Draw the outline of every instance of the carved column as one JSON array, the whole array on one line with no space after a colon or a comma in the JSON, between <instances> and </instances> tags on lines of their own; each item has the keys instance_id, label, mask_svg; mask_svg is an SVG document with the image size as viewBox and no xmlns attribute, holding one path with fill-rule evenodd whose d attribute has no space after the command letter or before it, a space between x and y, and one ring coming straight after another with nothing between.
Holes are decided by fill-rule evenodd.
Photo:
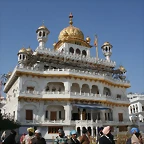
<instances>
[{"instance_id":1,"label":"carved column","mask_svg":"<svg viewBox=\"0 0 144 144\"><path fill-rule=\"evenodd\" d=\"M70 104L68 104L64 106L65 112L65 120L70 121L71 121L71 117L72 113L71 115L72 107L72 105Z\"/></svg>"}]
</instances>

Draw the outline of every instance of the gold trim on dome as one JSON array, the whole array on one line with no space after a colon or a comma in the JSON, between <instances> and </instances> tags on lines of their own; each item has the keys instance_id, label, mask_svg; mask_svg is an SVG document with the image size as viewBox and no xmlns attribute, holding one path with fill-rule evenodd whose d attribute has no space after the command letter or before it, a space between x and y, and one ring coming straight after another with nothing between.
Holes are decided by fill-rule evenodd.
<instances>
[{"instance_id":1,"label":"gold trim on dome","mask_svg":"<svg viewBox=\"0 0 144 144\"><path fill-rule=\"evenodd\" d=\"M75 27L72 25L73 23L72 19L73 17L72 13L70 13L69 18L70 19L69 23L70 25L62 30L59 35L58 39L61 40L63 40L65 36L66 32L67 34L67 36L72 37L73 37L84 40L84 34L83 33L79 28Z\"/></svg>"},{"instance_id":2,"label":"gold trim on dome","mask_svg":"<svg viewBox=\"0 0 144 144\"><path fill-rule=\"evenodd\" d=\"M32 54L33 52L33 50L29 47L25 50L29 53Z\"/></svg>"},{"instance_id":3,"label":"gold trim on dome","mask_svg":"<svg viewBox=\"0 0 144 144\"><path fill-rule=\"evenodd\" d=\"M25 48L21 48L18 53L18 54L21 53L27 53L27 50Z\"/></svg>"},{"instance_id":4,"label":"gold trim on dome","mask_svg":"<svg viewBox=\"0 0 144 144\"><path fill-rule=\"evenodd\" d=\"M69 23L70 25L62 30L59 35L58 40L59 40L54 47L55 50L57 50L62 44L66 42L69 43L73 44L77 44L81 46L84 46L89 48L93 47L89 44L90 42L90 38L87 38L87 40L84 40L84 35L82 31L78 28L73 26L73 22L72 20L73 16L72 13L70 13L69 18L70 19Z\"/></svg>"},{"instance_id":5,"label":"gold trim on dome","mask_svg":"<svg viewBox=\"0 0 144 144\"><path fill-rule=\"evenodd\" d=\"M119 69L121 72L127 72L125 68L122 66L120 66Z\"/></svg>"},{"instance_id":6,"label":"gold trim on dome","mask_svg":"<svg viewBox=\"0 0 144 144\"><path fill-rule=\"evenodd\" d=\"M89 80L98 81L102 83L104 83L108 85L110 85L116 87L122 87L127 88L131 87L130 84L117 84L108 80L106 80L102 78L95 78L97 77L93 78L86 76L85 77L83 76L74 75L70 74L41 74L30 72L23 72L25 71L22 72L16 71L16 74L20 76L23 75L28 75L40 77L56 77L61 78L59 77L67 78L82 79Z\"/></svg>"},{"instance_id":7,"label":"gold trim on dome","mask_svg":"<svg viewBox=\"0 0 144 144\"><path fill-rule=\"evenodd\" d=\"M101 47L102 48L105 46L110 46L112 48L113 47L109 42L105 42Z\"/></svg>"},{"instance_id":8,"label":"gold trim on dome","mask_svg":"<svg viewBox=\"0 0 144 144\"><path fill-rule=\"evenodd\" d=\"M79 46L85 46L83 47L91 48L92 46L88 43L85 41L81 39L75 38L65 38L65 39L58 41L54 47L55 50L59 49L59 48L62 44L67 43L76 44L76 42L78 42L82 45Z\"/></svg>"},{"instance_id":9,"label":"gold trim on dome","mask_svg":"<svg viewBox=\"0 0 144 144\"><path fill-rule=\"evenodd\" d=\"M36 31L36 33L40 30L46 30L48 35L50 32L46 26L45 27L43 23L43 25L39 27Z\"/></svg>"},{"instance_id":10,"label":"gold trim on dome","mask_svg":"<svg viewBox=\"0 0 144 144\"><path fill-rule=\"evenodd\" d=\"M86 42L89 43L90 43L91 40L89 36L87 37L86 38Z\"/></svg>"},{"instance_id":11,"label":"gold trim on dome","mask_svg":"<svg viewBox=\"0 0 144 144\"><path fill-rule=\"evenodd\" d=\"M61 102L59 101L64 102L77 102L88 103L92 104L95 103L107 105L111 106L115 106L119 107L123 106L124 107L128 107L130 104L117 103L109 101L103 100L91 100L76 98L37 98L39 97L35 98L26 96L19 96L18 98L19 102L20 100L24 100L28 101L26 100L33 101L57 101Z\"/></svg>"}]
</instances>

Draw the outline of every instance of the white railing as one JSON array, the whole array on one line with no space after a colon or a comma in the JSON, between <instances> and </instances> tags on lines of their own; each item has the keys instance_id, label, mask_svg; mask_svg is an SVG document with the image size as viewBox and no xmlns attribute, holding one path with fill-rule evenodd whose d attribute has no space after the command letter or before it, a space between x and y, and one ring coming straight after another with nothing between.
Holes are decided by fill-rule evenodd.
<instances>
[{"instance_id":1,"label":"white railing","mask_svg":"<svg viewBox=\"0 0 144 144\"><path fill-rule=\"evenodd\" d=\"M43 98L49 98L50 96L50 99L52 94L53 96L53 98L75 98L79 97L81 99L87 99L85 98L90 99L96 100L100 99L100 100L102 99L106 100L105 99L109 101L113 101L117 102L117 98L114 96L110 96L99 94L86 93L70 92L63 91L61 92L57 91L53 92L49 91L50 92L43 91L39 92L41 91L18 91L19 95L22 96L22 95L35 97L35 95L38 95L38 97ZM126 97L123 97L119 98L120 101L129 102L128 98Z\"/></svg>"},{"instance_id":2,"label":"white railing","mask_svg":"<svg viewBox=\"0 0 144 144\"><path fill-rule=\"evenodd\" d=\"M51 73L56 72L56 74L58 74L57 72L62 72L60 73L66 72L82 75L82 74L85 75L92 77L96 77L95 76L103 78L111 81L117 83L124 83L129 84L131 83L127 80L121 80L115 79L111 76L107 76L106 74L102 74L94 72L84 71L73 69L48 69L44 71L44 69L40 69L35 67L31 67L17 66L17 70L21 70L21 69L23 70L34 71L45 74L48 73L53 72Z\"/></svg>"},{"instance_id":3,"label":"white railing","mask_svg":"<svg viewBox=\"0 0 144 144\"><path fill-rule=\"evenodd\" d=\"M24 124L42 124L40 125L45 124L54 124L69 125L78 125L76 126L81 125L90 125L88 124L93 125L98 125L96 124L105 125L130 125L133 123L129 121L121 121L123 122L115 121L109 121L95 120L96 121L90 120L74 120L76 121L72 120L69 121L65 120L52 120L54 121L50 120L39 121L37 120L22 120L21 123Z\"/></svg>"},{"instance_id":4,"label":"white railing","mask_svg":"<svg viewBox=\"0 0 144 144\"><path fill-rule=\"evenodd\" d=\"M109 61L102 59L98 59L98 60L94 57L85 56L73 54L68 52L63 52L63 53L56 51L55 51L52 49L37 47L36 51L41 54L47 54L51 56L60 57L62 58L63 57L66 59L78 60L86 62L90 62L95 64L95 63L99 64L103 64L103 65L115 67L116 66L116 62L114 61L115 62L111 61L109 63Z\"/></svg>"}]
</instances>

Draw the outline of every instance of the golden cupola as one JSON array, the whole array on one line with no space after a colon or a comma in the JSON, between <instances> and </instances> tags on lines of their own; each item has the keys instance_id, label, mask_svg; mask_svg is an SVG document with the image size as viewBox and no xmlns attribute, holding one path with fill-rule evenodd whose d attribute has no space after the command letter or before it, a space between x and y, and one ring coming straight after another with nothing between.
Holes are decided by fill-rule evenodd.
<instances>
[{"instance_id":1,"label":"golden cupola","mask_svg":"<svg viewBox=\"0 0 144 144\"><path fill-rule=\"evenodd\" d=\"M20 49L18 53L18 54L23 53L27 53L27 51L24 47Z\"/></svg>"},{"instance_id":2,"label":"golden cupola","mask_svg":"<svg viewBox=\"0 0 144 144\"><path fill-rule=\"evenodd\" d=\"M122 66L121 67L120 65L119 70L124 73L127 72L125 68Z\"/></svg>"},{"instance_id":3,"label":"golden cupola","mask_svg":"<svg viewBox=\"0 0 144 144\"><path fill-rule=\"evenodd\" d=\"M28 54L32 54L33 52L31 48L30 49L30 45L26 50Z\"/></svg>"},{"instance_id":4,"label":"golden cupola","mask_svg":"<svg viewBox=\"0 0 144 144\"><path fill-rule=\"evenodd\" d=\"M72 38L76 38L84 40L84 35L82 31L78 28L73 26L73 21L72 20L73 16L72 13L70 13L69 18L70 19L69 23L70 25L62 30L59 35L58 39L60 40L64 40L63 39L67 33L67 37L68 36Z\"/></svg>"},{"instance_id":5,"label":"golden cupola","mask_svg":"<svg viewBox=\"0 0 144 144\"><path fill-rule=\"evenodd\" d=\"M85 41L84 36L84 35L82 31L78 28L74 26L73 25L73 17L72 13L70 13L69 18L70 19L69 22L69 26L63 29L60 33L58 37L58 42L54 45L54 49L56 50L59 49L60 46L65 43L75 44L79 45L89 48L93 47L90 44L90 40L89 36L88 39L87 37Z\"/></svg>"}]
</instances>

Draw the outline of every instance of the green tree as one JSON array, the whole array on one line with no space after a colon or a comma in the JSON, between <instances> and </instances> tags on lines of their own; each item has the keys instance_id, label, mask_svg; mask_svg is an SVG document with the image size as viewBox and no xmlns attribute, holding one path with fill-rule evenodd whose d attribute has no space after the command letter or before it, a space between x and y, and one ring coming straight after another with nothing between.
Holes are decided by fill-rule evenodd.
<instances>
[{"instance_id":1,"label":"green tree","mask_svg":"<svg viewBox=\"0 0 144 144\"><path fill-rule=\"evenodd\" d=\"M12 119L6 117L5 118L2 114L0 110L0 131L9 130L19 128L21 126L20 123L17 122Z\"/></svg>"}]
</instances>

